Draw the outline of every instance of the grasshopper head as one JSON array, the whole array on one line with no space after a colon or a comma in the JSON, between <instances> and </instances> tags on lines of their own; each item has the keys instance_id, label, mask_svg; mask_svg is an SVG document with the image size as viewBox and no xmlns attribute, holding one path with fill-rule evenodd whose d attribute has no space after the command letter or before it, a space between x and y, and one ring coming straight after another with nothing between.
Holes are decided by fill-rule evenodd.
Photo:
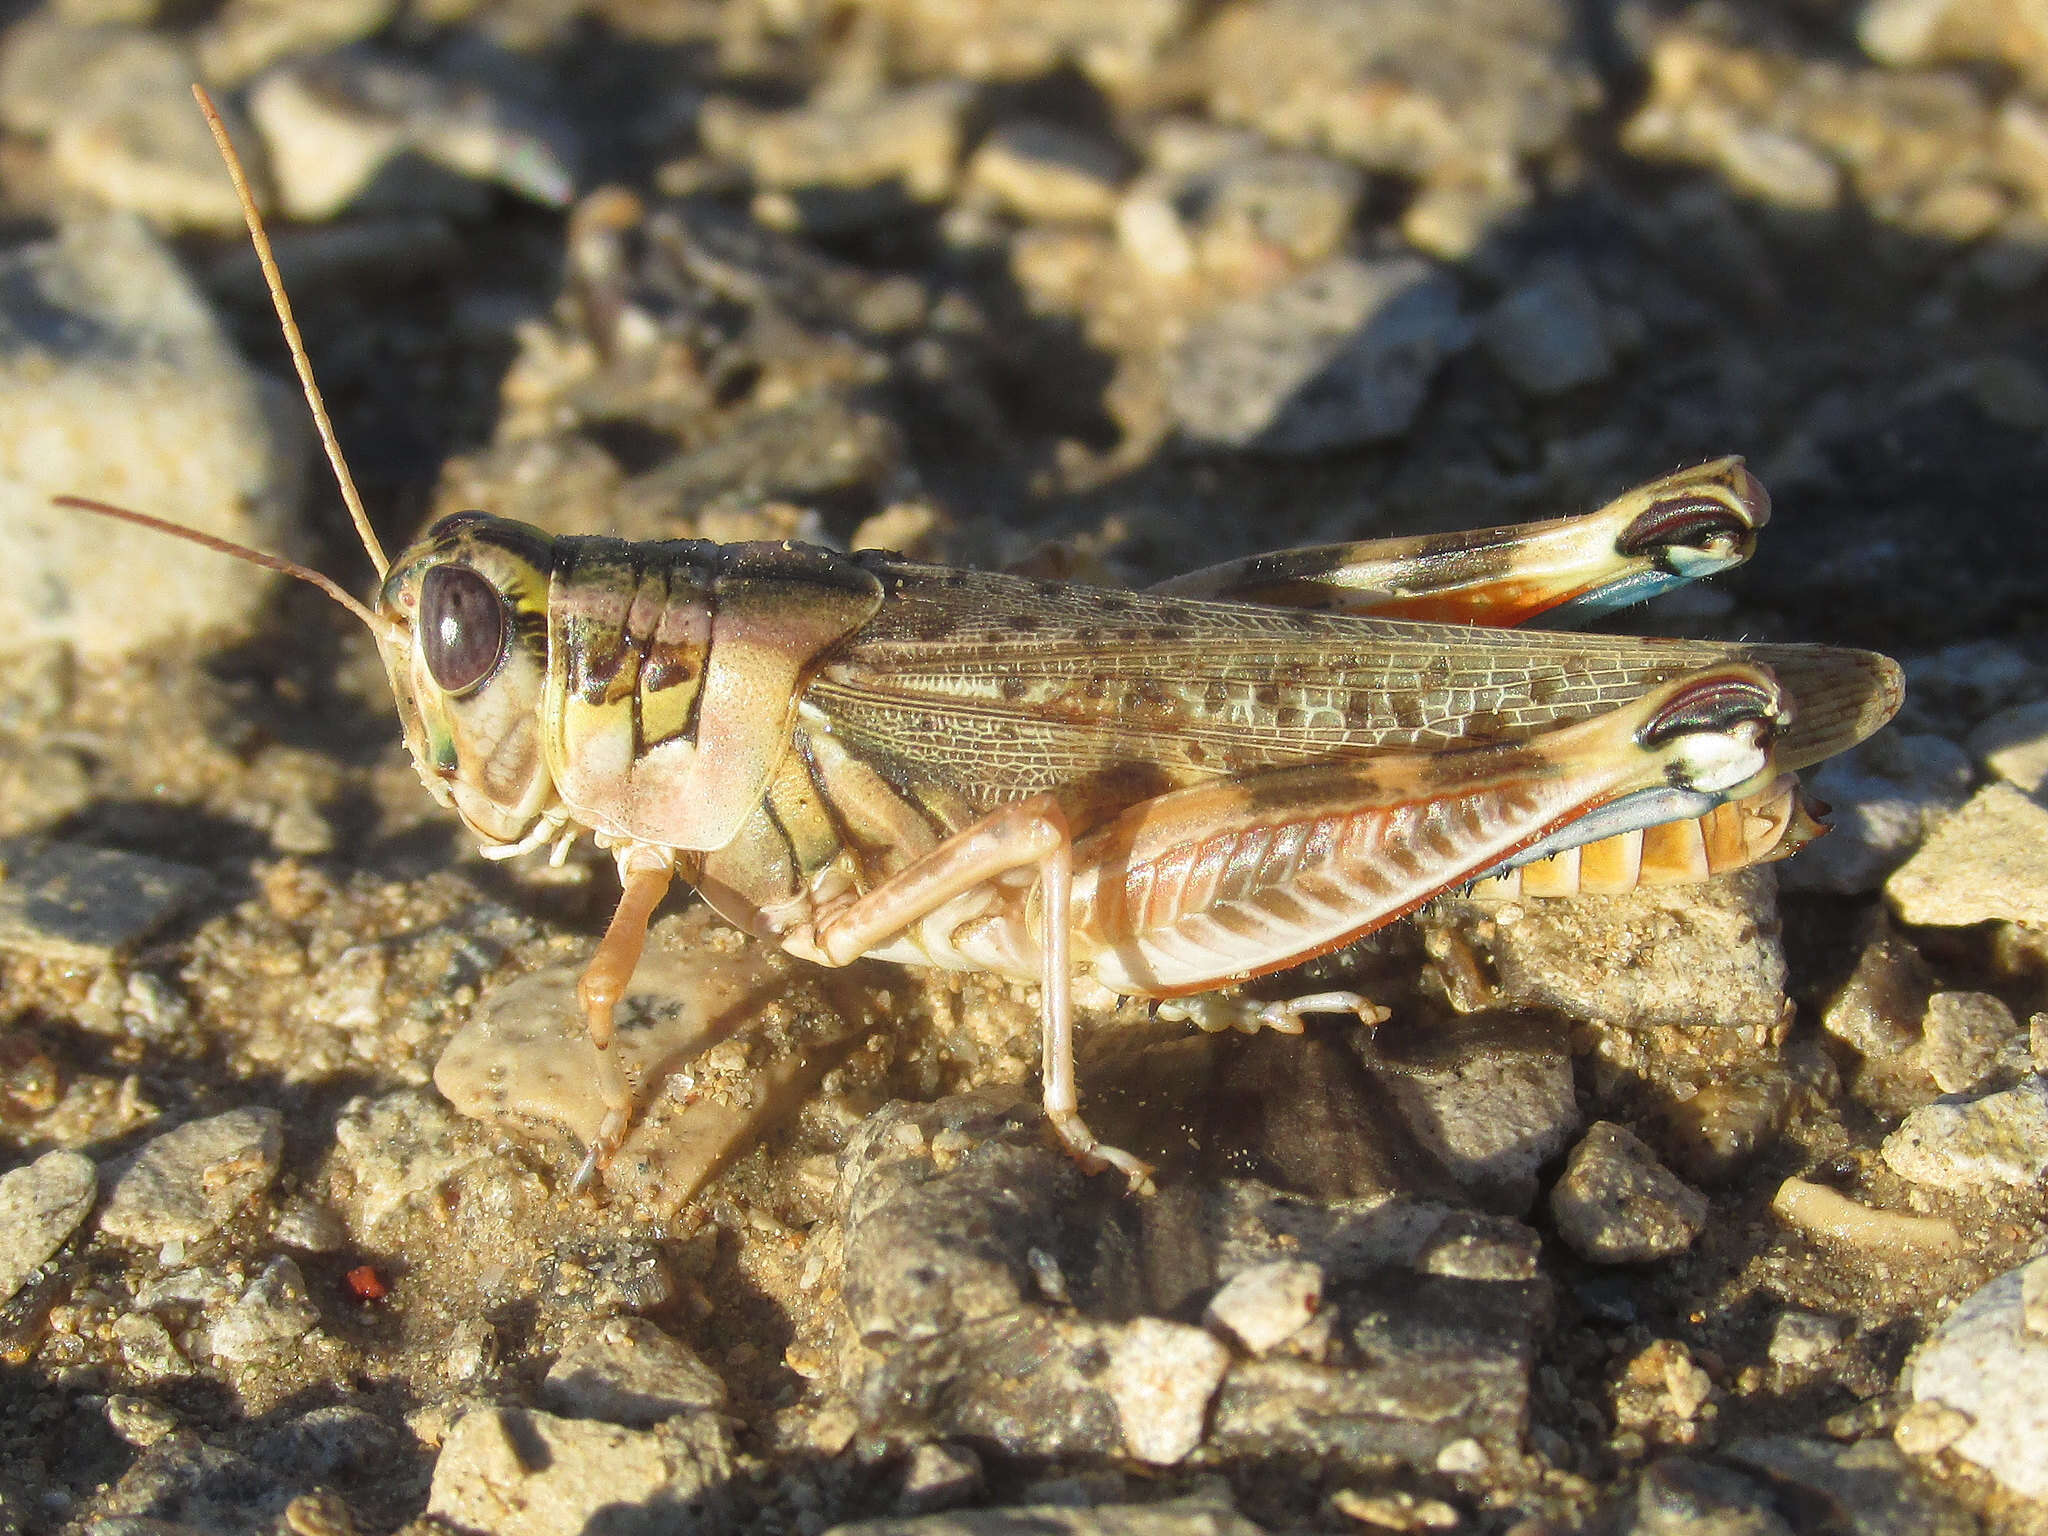
<instances>
[{"instance_id":1,"label":"grasshopper head","mask_svg":"<svg viewBox=\"0 0 2048 1536\"><path fill-rule=\"evenodd\" d=\"M389 627L379 632L379 644L409 750L423 783L439 802L455 811L490 849L524 845L560 824L559 802L542 747L542 702L547 679L546 608L552 562L548 537L531 526L468 511L442 520L396 558L383 583L376 607Z\"/></svg>"}]
</instances>

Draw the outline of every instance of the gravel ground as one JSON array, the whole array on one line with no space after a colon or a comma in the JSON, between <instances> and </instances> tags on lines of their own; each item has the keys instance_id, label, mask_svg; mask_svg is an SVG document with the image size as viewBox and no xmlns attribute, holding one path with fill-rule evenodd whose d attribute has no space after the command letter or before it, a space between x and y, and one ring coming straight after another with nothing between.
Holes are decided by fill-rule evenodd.
<instances>
[{"instance_id":1,"label":"gravel ground","mask_svg":"<svg viewBox=\"0 0 2048 1536\"><path fill-rule=\"evenodd\" d=\"M44 0L0 15L0 1018L0 1536L474 1531L533 1536L684 1530L1138 1533L1391 1530L1636 1535L2048 1531L2048 661L2038 590L2048 566L2048 23L2020 0L1669 4L1595 0ZM186 87L212 85L255 172L339 431L387 544L468 505L571 532L810 540L1129 586L1266 547L1556 516L1684 463L1740 452L1776 497L1754 565L1628 618L1655 633L1868 644L1906 663L1910 698L1891 730L1813 776L1838 830L1791 864L1681 890L1554 902L1448 901L1311 969L1393 1009L1378 1033L1319 1019L1303 1038L1202 1036L1106 1001L1085 1011L1084 1080L1097 1127L1162 1165L1149 1201L1082 1177L1040 1132L1033 989L866 964L828 975L746 942L680 896L656 925L621 1046L660 1086L597 1202L567 1189L597 1105L570 998L616 890L596 856L486 864L418 789L369 639L311 590L49 505L59 492L121 500L367 580L311 440L231 197Z\"/></svg>"}]
</instances>

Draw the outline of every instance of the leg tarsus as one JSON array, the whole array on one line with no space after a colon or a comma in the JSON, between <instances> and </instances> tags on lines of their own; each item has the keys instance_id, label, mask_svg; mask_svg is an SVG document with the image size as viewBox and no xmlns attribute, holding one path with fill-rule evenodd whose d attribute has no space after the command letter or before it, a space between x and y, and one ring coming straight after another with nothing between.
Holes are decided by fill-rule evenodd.
<instances>
[{"instance_id":1,"label":"leg tarsus","mask_svg":"<svg viewBox=\"0 0 2048 1536\"><path fill-rule=\"evenodd\" d=\"M1186 1022L1210 1034L1230 1028L1250 1035L1267 1028L1283 1034L1300 1034L1304 1029L1303 1019L1308 1014L1349 1013L1371 1028L1391 1017L1390 1011L1355 992L1337 989L1263 1003L1229 992L1209 992L1162 1000L1153 1006L1156 1016L1171 1022Z\"/></svg>"}]
</instances>

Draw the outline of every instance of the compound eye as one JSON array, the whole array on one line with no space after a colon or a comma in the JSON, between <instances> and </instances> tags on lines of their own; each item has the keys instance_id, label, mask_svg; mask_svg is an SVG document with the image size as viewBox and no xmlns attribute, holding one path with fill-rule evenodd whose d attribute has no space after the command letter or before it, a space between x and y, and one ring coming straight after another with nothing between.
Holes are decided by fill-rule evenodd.
<instances>
[{"instance_id":1,"label":"compound eye","mask_svg":"<svg viewBox=\"0 0 2048 1536\"><path fill-rule=\"evenodd\" d=\"M476 687L495 671L505 650L508 633L507 614L498 593L486 579L466 566L442 565L429 570L422 581L419 612L422 652L429 672L436 684L449 694L459 695Z\"/></svg>"}]
</instances>

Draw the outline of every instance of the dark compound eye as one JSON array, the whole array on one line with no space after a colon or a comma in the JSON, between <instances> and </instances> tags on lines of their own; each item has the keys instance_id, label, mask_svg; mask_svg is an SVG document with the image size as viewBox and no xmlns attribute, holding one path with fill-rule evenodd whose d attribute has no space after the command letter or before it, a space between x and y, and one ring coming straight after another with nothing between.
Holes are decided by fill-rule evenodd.
<instances>
[{"instance_id":1,"label":"dark compound eye","mask_svg":"<svg viewBox=\"0 0 2048 1536\"><path fill-rule=\"evenodd\" d=\"M508 632L507 615L498 593L485 578L465 566L445 565L430 569L422 581L419 614L422 649L429 673L440 687L451 694L461 694L477 686L494 672L504 651Z\"/></svg>"}]
</instances>

